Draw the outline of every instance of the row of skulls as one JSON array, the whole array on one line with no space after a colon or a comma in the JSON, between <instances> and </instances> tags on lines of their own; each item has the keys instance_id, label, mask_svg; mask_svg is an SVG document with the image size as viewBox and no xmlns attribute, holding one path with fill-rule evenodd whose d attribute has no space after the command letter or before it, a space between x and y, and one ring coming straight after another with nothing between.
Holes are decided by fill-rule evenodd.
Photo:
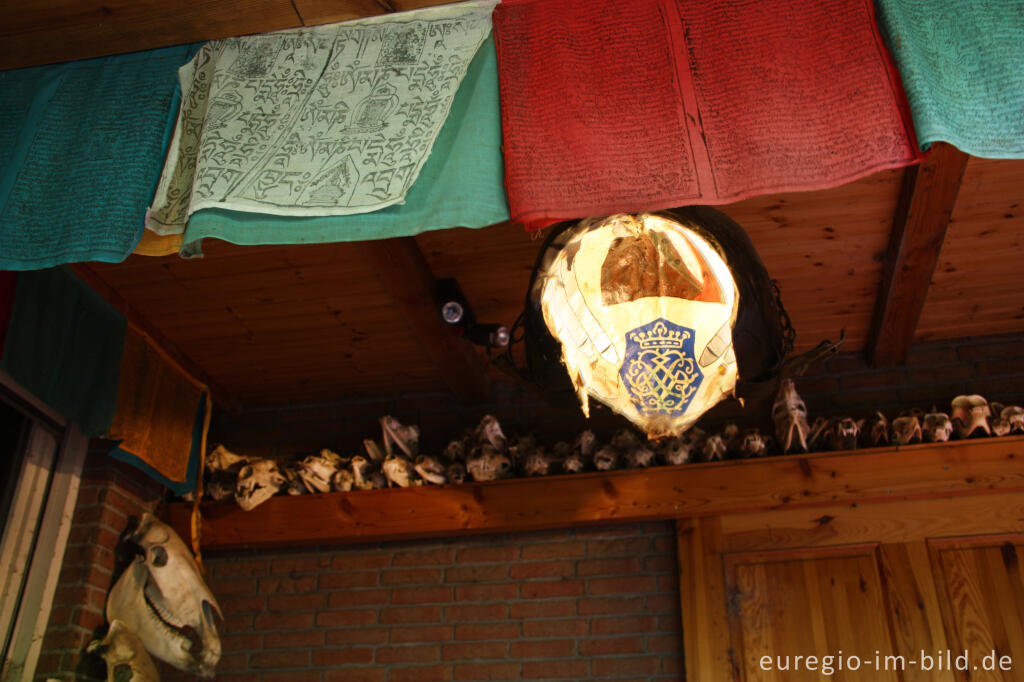
<instances>
[{"instance_id":1,"label":"row of skulls","mask_svg":"<svg viewBox=\"0 0 1024 682\"><path fill-rule=\"evenodd\" d=\"M950 412L909 410L890 420L881 412L862 419L841 417L808 419L807 409L790 378L782 381L772 409L774 435L764 434L755 428L743 430L731 422L720 429L706 430L696 426L679 435L650 440L631 428L620 429L605 443L587 429L570 441L560 441L549 447L532 435L506 437L496 417L488 415L436 455L420 452L418 426L402 424L391 416L381 417L382 441L364 440L364 452L346 457L328 449L300 458L281 460L240 455L220 445L207 457L205 491L214 500L234 499L240 507L248 511L277 494L300 494L484 481L520 476L524 477L670 465L769 455L943 441L957 438L1024 433L1024 407L989 404L981 395L959 396L952 401Z\"/></svg>"}]
</instances>

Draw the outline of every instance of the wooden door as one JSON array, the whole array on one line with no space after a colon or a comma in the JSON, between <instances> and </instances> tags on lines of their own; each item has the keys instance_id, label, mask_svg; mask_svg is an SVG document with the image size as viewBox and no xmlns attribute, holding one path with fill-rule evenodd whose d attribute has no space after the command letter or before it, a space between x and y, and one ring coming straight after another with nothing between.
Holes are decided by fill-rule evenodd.
<instances>
[{"instance_id":1,"label":"wooden door","mask_svg":"<svg viewBox=\"0 0 1024 682\"><path fill-rule=\"evenodd\" d=\"M1008 494L723 516L678 522L681 590L688 680L772 682L811 680L910 682L1010 681L1024 679L1024 578L1019 559L1024 548L1024 494Z\"/></svg>"}]
</instances>

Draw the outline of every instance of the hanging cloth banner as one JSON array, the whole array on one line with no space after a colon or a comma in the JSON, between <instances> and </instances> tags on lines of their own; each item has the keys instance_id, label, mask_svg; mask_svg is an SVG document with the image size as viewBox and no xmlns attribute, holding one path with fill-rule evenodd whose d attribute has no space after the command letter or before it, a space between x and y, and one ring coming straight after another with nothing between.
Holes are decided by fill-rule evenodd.
<instances>
[{"instance_id":1,"label":"hanging cloth banner","mask_svg":"<svg viewBox=\"0 0 1024 682\"><path fill-rule=\"evenodd\" d=\"M68 270L57 268L47 270L23 272L18 275L15 297L0 367L23 387L60 414L76 422L87 437L106 434L111 424L117 399L121 357L127 323L122 315Z\"/></svg>"},{"instance_id":2,"label":"hanging cloth banner","mask_svg":"<svg viewBox=\"0 0 1024 682\"><path fill-rule=\"evenodd\" d=\"M508 208L504 190L497 69L493 40L487 38L473 59L451 104L451 108L416 181L409 189L404 203L361 215L296 217L217 209L198 210L190 217L185 233L161 236L147 230L135 252L144 255L164 255L180 252L188 256L200 256L202 239L212 237L238 244L274 244L319 243L378 239L414 235L425 231L459 226L477 228L508 220Z\"/></svg>"},{"instance_id":3,"label":"hanging cloth banner","mask_svg":"<svg viewBox=\"0 0 1024 682\"><path fill-rule=\"evenodd\" d=\"M120 262L131 252L141 236L146 207L156 186L173 126L177 87L176 72L195 50L187 45L125 55L0 72L0 270L40 269L71 262L90 261Z\"/></svg>"},{"instance_id":4,"label":"hanging cloth banner","mask_svg":"<svg viewBox=\"0 0 1024 682\"><path fill-rule=\"evenodd\" d=\"M900 70L910 103L919 142L925 149L934 141L946 141L972 155L991 158L1024 158L1024 3L1001 0L974 0L967 2L952 0L879 0L879 21Z\"/></svg>"},{"instance_id":5,"label":"hanging cloth banner","mask_svg":"<svg viewBox=\"0 0 1024 682\"><path fill-rule=\"evenodd\" d=\"M189 488L190 454L193 448L193 432L203 394L203 386L189 377L154 346L149 339L133 328L128 328L121 360L117 403L108 438L121 441L118 446L121 453L135 456L159 475L155 477L167 486L178 482L187 490L194 488L194 478Z\"/></svg>"},{"instance_id":6,"label":"hanging cloth banner","mask_svg":"<svg viewBox=\"0 0 1024 682\"><path fill-rule=\"evenodd\" d=\"M659 0L625 3L618 0L506 0L496 10L494 20L498 55L507 189L512 217L532 230L559 220L698 204L720 204L759 194L816 189L839 185L880 170L908 165L921 160L898 75L875 26L872 0L748 0L736 2L683 2Z\"/></svg>"},{"instance_id":7,"label":"hanging cloth banner","mask_svg":"<svg viewBox=\"0 0 1024 682\"><path fill-rule=\"evenodd\" d=\"M469 63L489 32L495 0L478 0L324 26L209 42L181 72L182 108L167 160L146 225L159 235L183 233L190 215L201 209L215 208L294 216L348 215L373 211L403 202L430 151Z\"/></svg>"}]
</instances>

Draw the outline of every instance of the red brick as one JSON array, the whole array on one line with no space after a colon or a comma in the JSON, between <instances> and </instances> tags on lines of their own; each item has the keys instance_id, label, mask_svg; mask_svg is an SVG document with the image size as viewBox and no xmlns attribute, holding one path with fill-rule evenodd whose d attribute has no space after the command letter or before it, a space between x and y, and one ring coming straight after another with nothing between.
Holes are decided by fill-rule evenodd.
<instances>
[{"instance_id":1,"label":"red brick","mask_svg":"<svg viewBox=\"0 0 1024 682\"><path fill-rule=\"evenodd\" d=\"M440 660L440 646L435 644L421 645L410 645L387 647L378 647L376 651L376 662L385 664L396 663L408 663L413 662L420 663L435 662Z\"/></svg>"},{"instance_id":2,"label":"red brick","mask_svg":"<svg viewBox=\"0 0 1024 682\"><path fill-rule=\"evenodd\" d=\"M655 592L657 588L655 578L651 576L620 576L613 578L594 578L587 581L587 594L592 595L617 594L642 594Z\"/></svg>"},{"instance_id":3,"label":"red brick","mask_svg":"<svg viewBox=\"0 0 1024 682\"><path fill-rule=\"evenodd\" d=\"M907 354L906 361L907 366L912 368L919 367L937 367L956 363L958 360L956 349L950 346L941 346L923 345L919 344L912 347Z\"/></svg>"},{"instance_id":4,"label":"red brick","mask_svg":"<svg viewBox=\"0 0 1024 682\"><path fill-rule=\"evenodd\" d=\"M328 599L328 608L343 608L351 606L370 605L378 605L385 604L389 601L390 593L387 589L350 589L330 593Z\"/></svg>"},{"instance_id":5,"label":"red brick","mask_svg":"<svg viewBox=\"0 0 1024 682\"><path fill-rule=\"evenodd\" d=\"M492 604L463 604L445 607L445 620L458 623L501 620L505 619L508 614L508 606L504 603L496 603Z\"/></svg>"},{"instance_id":6,"label":"red brick","mask_svg":"<svg viewBox=\"0 0 1024 682\"><path fill-rule=\"evenodd\" d=\"M684 656L681 647L679 656L662 658L662 673L675 674L677 680L679 674L683 673L683 664Z\"/></svg>"},{"instance_id":7,"label":"red brick","mask_svg":"<svg viewBox=\"0 0 1024 682\"><path fill-rule=\"evenodd\" d=\"M564 541L560 542L551 542L542 544L524 545L521 549L521 559L526 560L572 558L584 556L586 548L586 543L582 541Z\"/></svg>"},{"instance_id":8,"label":"red brick","mask_svg":"<svg viewBox=\"0 0 1024 682\"><path fill-rule=\"evenodd\" d=\"M662 615L658 617L658 631L661 633L674 633L681 634L682 630L682 623L680 615L677 613L666 615Z\"/></svg>"},{"instance_id":9,"label":"red brick","mask_svg":"<svg viewBox=\"0 0 1024 682\"><path fill-rule=\"evenodd\" d=\"M615 637L613 638L589 639L580 642L579 649L581 655L590 656L595 656L619 654L635 654L644 653L645 649L644 637Z\"/></svg>"},{"instance_id":10,"label":"red brick","mask_svg":"<svg viewBox=\"0 0 1024 682\"><path fill-rule=\"evenodd\" d=\"M513 564L510 568L510 576L514 579L524 579L544 577L570 577L575 575L575 565L574 561L564 560L562 561L530 562Z\"/></svg>"},{"instance_id":11,"label":"red brick","mask_svg":"<svg viewBox=\"0 0 1024 682\"><path fill-rule=\"evenodd\" d=\"M390 601L394 604L421 604L428 603L451 602L453 593L452 588L448 587L419 587L413 588L393 589Z\"/></svg>"},{"instance_id":12,"label":"red brick","mask_svg":"<svg viewBox=\"0 0 1024 682\"><path fill-rule=\"evenodd\" d=\"M378 620L378 614L376 610L370 609L346 609L348 610L326 611L322 611L316 614L316 625L320 627L338 627L377 624Z\"/></svg>"},{"instance_id":13,"label":"red brick","mask_svg":"<svg viewBox=\"0 0 1024 682\"><path fill-rule=\"evenodd\" d=\"M252 676L244 674L238 675L233 675L226 677L221 674L217 674L216 679L220 682L227 680L231 682L319 682L321 678L319 671L287 671L285 672L265 672L258 676Z\"/></svg>"},{"instance_id":14,"label":"red brick","mask_svg":"<svg viewBox=\"0 0 1024 682\"><path fill-rule=\"evenodd\" d=\"M650 595L645 598L645 607L648 612L677 612L680 608L679 596L675 594L657 594L655 595Z\"/></svg>"},{"instance_id":15,"label":"red brick","mask_svg":"<svg viewBox=\"0 0 1024 682\"><path fill-rule=\"evenodd\" d=\"M577 571L580 576L603 576L632 575L642 572L641 560L636 556L626 558L608 559L603 558L582 560L578 562Z\"/></svg>"},{"instance_id":16,"label":"red brick","mask_svg":"<svg viewBox=\"0 0 1024 682\"><path fill-rule=\"evenodd\" d=\"M532 602L514 602L509 607L509 614L512 619L540 618L556 618L576 615L576 599L566 599L564 600L547 600Z\"/></svg>"},{"instance_id":17,"label":"red brick","mask_svg":"<svg viewBox=\"0 0 1024 682\"><path fill-rule=\"evenodd\" d=\"M373 662L374 650L372 647L345 647L347 648L331 649L321 648L313 651L313 664L317 666L334 666L352 664L367 664Z\"/></svg>"},{"instance_id":18,"label":"red brick","mask_svg":"<svg viewBox=\"0 0 1024 682\"><path fill-rule=\"evenodd\" d=\"M430 584L437 584L441 582L442 578L442 571L439 569L402 569L398 570L388 570L381 572L381 585Z\"/></svg>"},{"instance_id":19,"label":"red brick","mask_svg":"<svg viewBox=\"0 0 1024 682\"><path fill-rule=\"evenodd\" d=\"M285 577L267 577L259 579L259 593L264 594L291 594L316 592L318 588L317 576L304 576L299 578Z\"/></svg>"},{"instance_id":20,"label":"red brick","mask_svg":"<svg viewBox=\"0 0 1024 682\"><path fill-rule=\"evenodd\" d=\"M681 638L677 635L653 635L648 638L648 651L652 653L676 653L682 656L683 650L683 643Z\"/></svg>"},{"instance_id":21,"label":"red brick","mask_svg":"<svg viewBox=\"0 0 1024 682\"><path fill-rule=\"evenodd\" d=\"M650 675L659 671L659 658L653 657L619 658L614 656L613 658L598 658L593 660L593 669L592 673L594 677L609 677L619 675Z\"/></svg>"},{"instance_id":22,"label":"red brick","mask_svg":"<svg viewBox=\"0 0 1024 682\"><path fill-rule=\"evenodd\" d=\"M505 662L503 663L477 663L459 664L454 667L454 680L520 680L520 662Z\"/></svg>"},{"instance_id":23,"label":"red brick","mask_svg":"<svg viewBox=\"0 0 1024 682\"><path fill-rule=\"evenodd\" d=\"M518 584L507 583L506 584L484 585L475 585L457 586L455 589L455 600L460 602L467 601L502 601L514 599L518 598Z\"/></svg>"},{"instance_id":24,"label":"red brick","mask_svg":"<svg viewBox=\"0 0 1024 682\"><path fill-rule=\"evenodd\" d=\"M428 626L389 627L389 641L394 644L403 643L431 643L451 641L454 631L454 626L448 625L432 625Z\"/></svg>"},{"instance_id":25,"label":"red brick","mask_svg":"<svg viewBox=\"0 0 1024 682\"><path fill-rule=\"evenodd\" d=\"M313 613L261 613L255 617L254 626L257 630L308 629L313 627L315 617Z\"/></svg>"},{"instance_id":26,"label":"red brick","mask_svg":"<svg viewBox=\"0 0 1024 682\"><path fill-rule=\"evenodd\" d=\"M325 593L313 593L311 594L283 595L270 595L267 599L267 607L269 611L287 612L315 609L325 608L327 599Z\"/></svg>"},{"instance_id":27,"label":"red brick","mask_svg":"<svg viewBox=\"0 0 1024 682\"><path fill-rule=\"evenodd\" d=\"M375 554L343 554L335 557L332 561L331 566L333 570L347 571L358 570L379 569L390 565L391 555L384 553L379 553Z\"/></svg>"},{"instance_id":28,"label":"red brick","mask_svg":"<svg viewBox=\"0 0 1024 682\"><path fill-rule=\"evenodd\" d=\"M623 537L608 539L595 539L587 542L587 553L588 557L605 558L620 555L636 556L648 553L652 550L653 541L652 537Z\"/></svg>"},{"instance_id":29,"label":"red brick","mask_svg":"<svg viewBox=\"0 0 1024 682\"><path fill-rule=\"evenodd\" d=\"M501 659L507 657L508 645L506 641L484 641L468 643L448 644L443 647L442 653L444 661L488 659Z\"/></svg>"},{"instance_id":30,"label":"red brick","mask_svg":"<svg viewBox=\"0 0 1024 682\"><path fill-rule=\"evenodd\" d=\"M584 592L584 585L582 580L550 580L548 581L528 582L521 585L521 598L526 599L542 599L556 597L582 596Z\"/></svg>"},{"instance_id":31,"label":"red brick","mask_svg":"<svg viewBox=\"0 0 1024 682\"><path fill-rule=\"evenodd\" d=\"M213 575L217 577L258 577L268 575L268 561L264 560L253 561L249 560L232 560L221 562L206 561L207 565L213 569Z\"/></svg>"},{"instance_id":32,"label":"red brick","mask_svg":"<svg viewBox=\"0 0 1024 682\"><path fill-rule=\"evenodd\" d=\"M659 555L649 556L644 559L644 570L650 572L670 572L675 573L677 566L677 559L675 555Z\"/></svg>"},{"instance_id":33,"label":"red brick","mask_svg":"<svg viewBox=\"0 0 1024 682\"><path fill-rule=\"evenodd\" d=\"M398 667L390 669L389 682L446 682L452 679L452 670L450 666L444 665L436 666L424 666Z\"/></svg>"},{"instance_id":34,"label":"red brick","mask_svg":"<svg viewBox=\"0 0 1024 682\"><path fill-rule=\"evenodd\" d=\"M510 649L510 655L514 658L528 659L551 658L561 658L570 657L575 654L575 641L566 639L557 640L553 639L537 641L523 640L512 642Z\"/></svg>"},{"instance_id":35,"label":"red brick","mask_svg":"<svg viewBox=\"0 0 1024 682\"><path fill-rule=\"evenodd\" d=\"M324 635L322 630L309 630L311 631L287 632L280 632L266 633L264 647L268 649L283 648L291 648L316 647L324 645Z\"/></svg>"},{"instance_id":36,"label":"red brick","mask_svg":"<svg viewBox=\"0 0 1024 682\"><path fill-rule=\"evenodd\" d=\"M407 607L394 607L382 609L380 622L387 624L410 623L435 623L440 622L442 610L440 606L411 606Z\"/></svg>"},{"instance_id":37,"label":"red brick","mask_svg":"<svg viewBox=\"0 0 1024 682\"><path fill-rule=\"evenodd\" d=\"M378 573L374 571L369 571L365 572L325 573L319 574L319 580L318 584L320 590L343 589L357 587L375 587L378 583Z\"/></svg>"},{"instance_id":38,"label":"red brick","mask_svg":"<svg viewBox=\"0 0 1024 682\"><path fill-rule=\"evenodd\" d=\"M271 565L271 572L275 574L302 573L303 572L318 572L331 566L331 558L324 556L309 556L307 557L295 557L283 559L274 559Z\"/></svg>"},{"instance_id":39,"label":"red brick","mask_svg":"<svg viewBox=\"0 0 1024 682\"><path fill-rule=\"evenodd\" d=\"M645 534L643 526L635 524L622 524L618 525L600 525L576 528L575 533L576 536L586 538L635 536ZM660 528L657 532L664 532Z\"/></svg>"},{"instance_id":40,"label":"red brick","mask_svg":"<svg viewBox=\"0 0 1024 682\"><path fill-rule=\"evenodd\" d=\"M589 670L588 660L557 660L551 661L523 662L522 674L523 679L554 679L587 677Z\"/></svg>"},{"instance_id":41,"label":"red brick","mask_svg":"<svg viewBox=\"0 0 1024 682\"><path fill-rule=\"evenodd\" d=\"M260 650L263 646L262 642L264 637L261 634L252 632L242 632L240 633L221 633L220 637L223 651L228 652L236 652L250 650Z\"/></svg>"},{"instance_id":42,"label":"red brick","mask_svg":"<svg viewBox=\"0 0 1024 682\"><path fill-rule=\"evenodd\" d=\"M384 628L354 627L350 628L325 630L325 644L329 646L340 646L356 644L380 644L386 642L388 637L388 630Z\"/></svg>"},{"instance_id":43,"label":"red brick","mask_svg":"<svg viewBox=\"0 0 1024 682\"><path fill-rule=\"evenodd\" d=\"M383 668L374 666L376 667L358 668L352 668L350 667L337 670L328 670L324 671L324 682L386 682L387 678L387 670Z\"/></svg>"},{"instance_id":44,"label":"red brick","mask_svg":"<svg viewBox=\"0 0 1024 682\"><path fill-rule=\"evenodd\" d=\"M509 567L505 564L482 564L480 565L473 565L453 567L445 570L444 577L446 583L457 583L468 582L472 583L495 582L507 580Z\"/></svg>"},{"instance_id":45,"label":"red brick","mask_svg":"<svg viewBox=\"0 0 1024 682\"><path fill-rule=\"evenodd\" d=\"M498 624L482 624L460 625L456 627L455 636L457 640L466 641L497 639L510 639L519 637L519 624L515 623L502 623Z\"/></svg>"},{"instance_id":46,"label":"red brick","mask_svg":"<svg viewBox=\"0 0 1024 682\"><path fill-rule=\"evenodd\" d=\"M217 600L221 607L225 615L230 614L238 614L248 612L261 612L265 609L266 603L266 597L257 595L231 595L222 597L217 594Z\"/></svg>"},{"instance_id":47,"label":"red brick","mask_svg":"<svg viewBox=\"0 0 1024 682\"><path fill-rule=\"evenodd\" d=\"M647 633L658 632L657 619L652 616L632 616L628 617L596 618L591 620L591 634L598 635L636 633Z\"/></svg>"},{"instance_id":48,"label":"red brick","mask_svg":"<svg viewBox=\"0 0 1024 682\"><path fill-rule=\"evenodd\" d=\"M251 614L239 614L226 612L223 621L223 626L217 629L227 632L239 632L253 630L255 617ZM311 614L302 614L308 617L312 620Z\"/></svg>"},{"instance_id":49,"label":"red brick","mask_svg":"<svg viewBox=\"0 0 1024 682\"><path fill-rule=\"evenodd\" d=\"M554 637L577 636L586 634L588 622L583 619L571 619L567 620L551 620L523 621L522 628L524 637Z\"/></svg>"},{"instance_id":50,"label":"red brick","mask_svg":"<svg viewBox=\"0 0 1024 682\"><path fill-rule=\"evenodd\" d=\"M472 563L482 563L507 562L517 560L519 548L517 545L502 545L500 546L485 546L464 548L458 551L457 556L457 564Z\"/></svg>"},{"instance_id":51,"label":"red brick","mask_svg":"<svg viewBox=\"0 0 1024 682\"><path fill-rule=\"evenodd\" d=\"M391 566L415 566L438 565L450 564L454 562L455 556L455 549L447 547L423 551L415 551L399 552L394 554Z\"/></svg>"},{"instance_id":52,"label":"red brick","mask_svg":"<svg viewBox=\"0 0 1024 682\"><path fill-rule=\"evenodd\" d=\"M310 651L276 651L274 652L265 652L255 653L249 656L249 665L254 668L276 668L305 667L309 665L310 657Z\"/></svg>"},{"instance_id":53,"label":"red brick","mask_svg":"<svg viewBox=\"0 0 1024 682\"><path fill-rule=\"evenodd\" d=\"M896 370L874 371L842 376L840 380L841 391L883 387L896 387L904 384L906 376L902 369Z\"/></svg>"}]
</instances>

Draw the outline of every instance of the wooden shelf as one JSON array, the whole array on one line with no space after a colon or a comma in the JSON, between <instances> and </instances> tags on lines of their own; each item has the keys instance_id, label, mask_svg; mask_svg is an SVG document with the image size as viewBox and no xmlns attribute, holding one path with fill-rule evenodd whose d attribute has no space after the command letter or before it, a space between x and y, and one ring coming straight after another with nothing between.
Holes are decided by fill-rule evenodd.
<instances>
[{"instance_id":1,"label":"wooden shelf","mask_svg":"<svg viewBox=\"0 0 1024 682\"><path fill-rule=\"evenodd\" d=\"M700 464L440 486L275 497L247 513L231 502L202 503L202 546L205 550L325 545L446 536L461 533L504 533L613 522L635 522L843 504L847 505L1024 491L1024 436L1009 437ZM171 503L168 513L170 522L183 537L188 537L190 503Z\"/></svg>"}]
</instances>

